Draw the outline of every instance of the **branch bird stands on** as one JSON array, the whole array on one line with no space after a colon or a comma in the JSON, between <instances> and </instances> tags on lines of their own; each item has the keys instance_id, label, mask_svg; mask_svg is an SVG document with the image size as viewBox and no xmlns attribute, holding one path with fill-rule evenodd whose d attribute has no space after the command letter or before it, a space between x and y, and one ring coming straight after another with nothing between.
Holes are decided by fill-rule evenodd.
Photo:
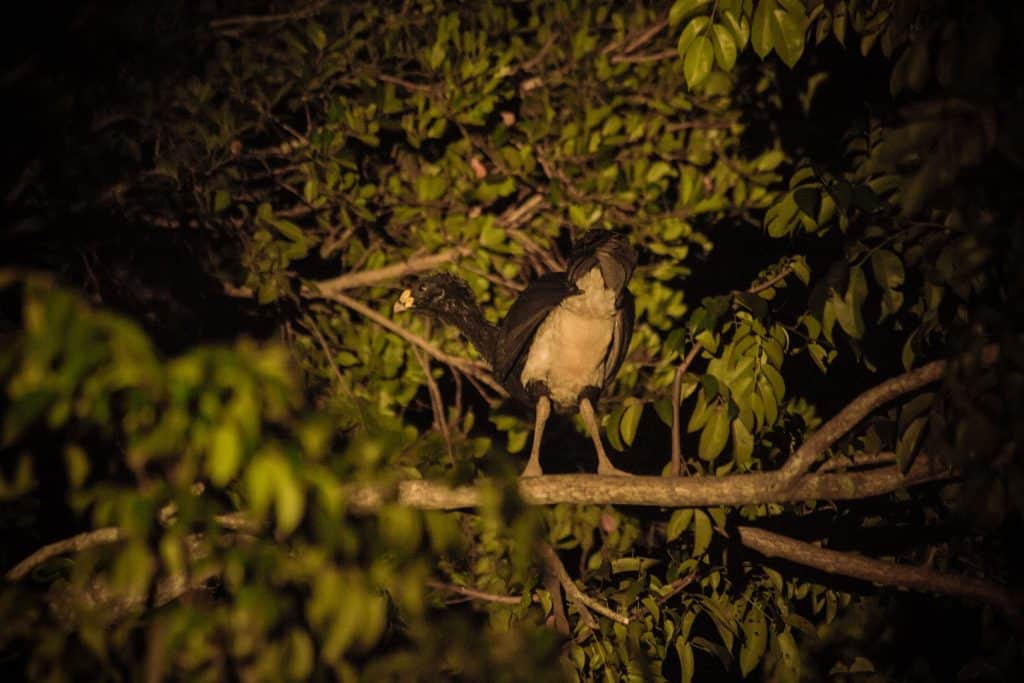
<instances>
[{"instance_id":1,"label":"branch bird stands on","mask_svg":"<svg viewBox=\"0 0 1024 683\"><path fill-rule=\"evenodd\" d=\"M626 287L638 262L636 253L623 236L606 230L590 230L578 241L570 257L567 271L548 273L530 283L515 301L499 327L486 321L466 282L445 272L428 276L402 292L394 307L395 314L411 309L457 327L492 366L496 377L514 398L536 409L535 426L530 457L522 477L541 476L540 447L544 428L553 407L558 413L579 410L597 452L599 474L629 475L613 466L603 447L593 406L602 391L614 378L626 354L632 334L635 312L634 299Z\"/></svg>"}]
</instances>

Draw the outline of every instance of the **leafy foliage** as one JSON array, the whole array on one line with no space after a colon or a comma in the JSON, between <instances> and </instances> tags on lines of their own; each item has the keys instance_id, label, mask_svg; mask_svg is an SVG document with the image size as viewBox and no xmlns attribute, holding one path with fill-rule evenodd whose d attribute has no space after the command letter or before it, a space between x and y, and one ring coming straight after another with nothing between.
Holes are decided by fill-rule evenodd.
<instances>
[{"instance_id":1,"label":"leafy foliage","mask_svg":"<svg viewBox=\"0 0 1024 683\"><path fill-rule=\"evenodd\" d=\"M205 338L169 352L163 341L180 320L153 290L183 296L151 273L138 288L91 235L3 274L2 429L0 513L12 542L2 555L8 568L41 545L82 532L85 546L50 558L0 592L0 653L32 679L139 677L527 680L699 680L717 673L774 680L907 676L917 644L883 652L869 627L900 611L900 599L875 588L766 559L737 545L735 527L750 523L901 562L930 558L938 567L1001 582L1022 574L1012 542L1024 512L1021 220L1017 186L1022 156L1015 14L995 5L847 0L677 0L673 3L539 2L464 4L424 0L395 7L373 3L255 3L245 15L205 17L188 31L183 60L159 82L129 64L119 84L124 111L95 123L96 139L9 196L25 222L50 229L102 217L121 240L184 233L208 297L245 312L228 341ZM625 467L653 475L667 466L676 368L698 344L700 353L680 379L687 475L721 477L776 470L822 422L870 385L938 358L959 357L940 384L887 403L820 456L821 463L889 453L904 471L924 458L957 478L865 501L810 501L642 510L599 505L527 506L515 488L515 456L526 444L530 422L489 388L458 332L390 315L399 273L446 267L468 281L488 320L499 321L527 281L562 262L568 239L592 228L620 229L643 254L636 276L637 328L627 362L603 400L604 434ZM1014 672L1022 655L1005 623L978 609L964 616L963 631L986 640L954 662L957 669ZM482 505L468 510L419 510L396 501L397 483L422 478L458 485L480 480ZM629 619L624 625L561 598L535 549L541 541L555 547L582 592ZM68 95L68 114L110 94L99 81ZM567 470L586 469L584 435L566 434ZM995 342L1001 354L990 368L978 361L981 346ZM839 106L846 88L857 91L854 112ZM449 366L433 366L411 333Z\"/></svg>"}]
</instances>

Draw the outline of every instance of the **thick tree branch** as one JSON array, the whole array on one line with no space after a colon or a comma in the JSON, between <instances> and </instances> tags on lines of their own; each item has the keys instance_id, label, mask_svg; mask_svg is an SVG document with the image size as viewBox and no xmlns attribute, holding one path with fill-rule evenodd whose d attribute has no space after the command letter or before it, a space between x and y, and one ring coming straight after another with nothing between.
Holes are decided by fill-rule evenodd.
<instances>
[{"instance_id":1,"label":"thick tree branch","mask_svg":"<svg viewBox=\"0 0 1024 683\"><path fill-rule=\"evenodd\" d=\"M829 573L856 578L888 586L897 586L920 591L940 593L953 596L976 599L991 605L1019 629L1024 629L1024 616L1021 612L1022 597L993 582L932 570L924 567L904 565L869 558L858 554L827 549L757 528L741 526L738 531L742 544L770 557L777 557Z\"/></svg>"},{"instance_id":2,"label":"thick tree branch","mask_svg":"<svg viewBox=\"0 0 1024 683\"><path fill-rule=\"evenodd\" d=\"M902 395L912 392L940 379L946 371L949 361L939 360L894 377L862 393L807 439L789 458L779 472L780 477L775 486L792 486L810 467L817 457L853 428L858 423L876 408ZM982 349L981 362L985 365L992 365L998 356L998 346L988 345Z\"/></svg>"},{"instance_id":3,"label":"thick tree branch","mask_svg":"<svg viewBox=\"0 0 1024 683\"><path fill-rule=\"evenodd\" d=\"M920 457L906 474L902 474L897 466L882 467L862 472L811 474L801 476L793 486L786 488L775 485L780 476L776 472L728 475L724 477L703 476L678 478L646 476L621 477L585 474L575 475L549 475L519 479L518 492L528 504L547 505L562 503L587 504L609 504L666 507L696 507L794 502L809 500L853 500L873 497L931 481L951 478L948 472L934 470L932 463ZM472 485L452 488L441 483L419 480L409 480L390 487L359 486L347 489L349 509L355 513L370 513L390 501L422 509L456 509L477 507L481 501L480 489Z\"/></svg>"}]
</instances>

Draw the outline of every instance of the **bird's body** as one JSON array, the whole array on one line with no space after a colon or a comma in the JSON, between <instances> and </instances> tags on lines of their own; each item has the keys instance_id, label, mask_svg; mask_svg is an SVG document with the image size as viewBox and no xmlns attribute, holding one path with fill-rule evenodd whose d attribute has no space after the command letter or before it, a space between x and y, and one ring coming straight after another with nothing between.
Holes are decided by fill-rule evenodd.
<instances>
[{"instance_id":1,"label":"bird's body","mask_svg":"<svg viewBox=\"0 0 1024 683\"><path fill-rule=\"evenodd\" d=\"M523 387L530 387L539 382L546 386L557 410L575 410L580 396L589 387L603 387L608 351L615 324L615 293L605 287L599 269L594 268L576 284L581 293L564 298L546 317L533 335L520 378Z\"/></svg>"},{"instance_id":2,"label":"bird's body","mask_svg":"<svg viewBox=\"0 0 1024 683\"><path fill-rule=\"evenodd\" d=\"M591 404L614 377L625 356L632 333L634 313L633 297L625 287L636 264L636 254L622 236L598 229L586 234L572 254L568 270L544 275L530 283L513 304L500 327L487 323L461 280L445 274L430 276L401 294L394 311L416 309L459 327L494 369L495 375L514 397L537 407L533 447L524 476L540 475L539 444L551 407L563 413L579 409L598 451L599 473L625 474L612 466L603 450Z\"/></svg>"}]
</instances>

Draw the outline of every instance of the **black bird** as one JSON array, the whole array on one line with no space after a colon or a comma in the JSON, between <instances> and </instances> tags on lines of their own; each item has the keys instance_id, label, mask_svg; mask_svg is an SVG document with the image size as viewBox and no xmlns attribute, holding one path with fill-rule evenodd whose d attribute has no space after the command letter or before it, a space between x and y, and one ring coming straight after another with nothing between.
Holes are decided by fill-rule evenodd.
<instances>
[{"instance_id":1,"label":"black bird","mask_svg":"<svg viewBox=\"0 0 1024 683\"><path fill-rule=\"evenodd\" d=\"M535 428L530 458L522 476L539 476L542 472L539 461L541 438L553 404L558 413L579 410L597 451L599 474L629 474L613 467L604 450L592 404L615 376L626 354L632 334L635 310L633 297L626 287L638 260L635 252L623 236L604 230L591 230L575 245L567 271L546 274L530 283L515 301L499 327L486 321L466 282L448 274L432 274L401 293L393 311L416 310L458 327L494 370L494 374L513 397L536 408Z\"/></svg>"}]
</instances>

